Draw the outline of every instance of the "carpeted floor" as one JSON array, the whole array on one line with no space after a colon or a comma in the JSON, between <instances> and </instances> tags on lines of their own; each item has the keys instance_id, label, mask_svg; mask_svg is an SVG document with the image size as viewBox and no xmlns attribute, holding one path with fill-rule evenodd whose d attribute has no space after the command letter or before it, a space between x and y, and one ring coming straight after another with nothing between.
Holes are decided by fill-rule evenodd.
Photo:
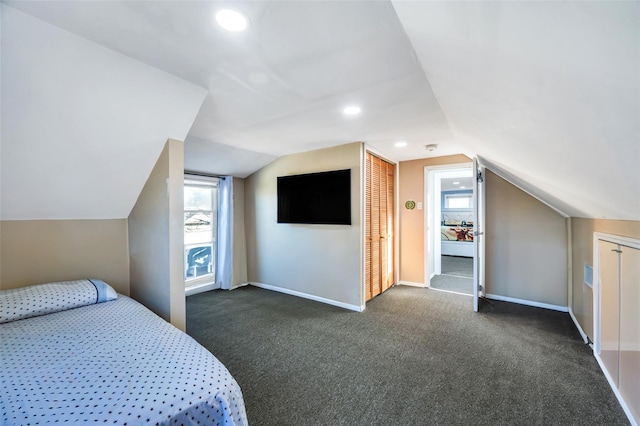
<instances>
[{"instance_id":1,"label":"carpeted floor","mask_svg":"<svg viewBox=\"0 0 640 426\"><path fill-rule=\"evenodd\" d=\"M464 294L468 295L472 295L473 287L473 279L447 275L435 275L430 282L430 286L435 289L450 291Z\"/></svg>"},{"instance_id":2,"label":"carpeted floor","mask_svg":"<svg viewBox=\"0 0 640 426\"><path fill-rule=\"evenodd\" d=\"M449 275L461 277L466 278L473 278L473 258L467 257L454 256L443 255L441 258L441 273L445 275Z\"/></svg>"},{"instance_id":3,"label":"carpeted floor","mask_svg":"<svg viewBox=\"0 0 640 426\"><path fill-rule=\"evenodd\" d=\"M441 258L441 275L435 275L430 282L430 286L434 289L450 291L469 295L473 295L473 258L443 255Z\"/></svg>"},{"instance_id":4,"label":"carpeted floor","mask_svg":"<svg viewBox=\"0 0 640 426\"><path fill-rule=\"evenodd\" d=\"M358 313L295 297L252 287L205 293L187 297L187 332L210 350L227 366L243 389L250 425L622 425L628 422L588 346L583 343L568 314L496 301L484 301L481 313L472 313L472 298L420 288L396 286L369 302L365 311Z\"/></svg>"}]
</instances>

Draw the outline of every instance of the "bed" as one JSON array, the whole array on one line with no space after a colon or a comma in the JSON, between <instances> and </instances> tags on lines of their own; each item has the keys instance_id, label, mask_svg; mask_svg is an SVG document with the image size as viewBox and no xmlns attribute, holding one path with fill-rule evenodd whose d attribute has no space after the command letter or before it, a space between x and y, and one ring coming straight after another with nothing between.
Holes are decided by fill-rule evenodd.
<instances>
[{"instance_id":1,"label":"bed","mask_svg":"<svg viewBox=\"0 0 640 426\"><path fill-rule=\"evenodd\" d=\"M123 425L156 424L247 425L247 420L241 389L224 365L192 338L165 321L131 298L118 294L101 280L80 280L0 291L0 387L1 425L92 422Z\"/></svg>"},{"instance_id":2,"label":"bed","mask_svg":"<svg viewBox=\"0 0 640 426\"><path fill-rule=\"evenodd\" d=\"M441 255L447 255L469 257L473 257L473 227L468 225L452 224L451 225L441 226Z\"/></svg>"}]
</instances>

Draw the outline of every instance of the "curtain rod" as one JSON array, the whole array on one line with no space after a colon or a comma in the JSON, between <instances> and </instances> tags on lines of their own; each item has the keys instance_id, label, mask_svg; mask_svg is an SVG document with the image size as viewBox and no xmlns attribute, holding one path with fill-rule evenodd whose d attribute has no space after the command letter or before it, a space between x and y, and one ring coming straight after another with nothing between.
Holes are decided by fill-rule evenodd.
<instances>
[{"instance_id":1,"label":"curtain rod","mask_svg":"<svg viewBox=\"0 0 640 426\"><path fill-rule=\"evenodd\" d=\"M225 179L225 176L222 176L208 173L185 170L184 169L184 174L187 175L199 176L204 177L209 177L214 178Z\"/></svg>"}]
</instances>

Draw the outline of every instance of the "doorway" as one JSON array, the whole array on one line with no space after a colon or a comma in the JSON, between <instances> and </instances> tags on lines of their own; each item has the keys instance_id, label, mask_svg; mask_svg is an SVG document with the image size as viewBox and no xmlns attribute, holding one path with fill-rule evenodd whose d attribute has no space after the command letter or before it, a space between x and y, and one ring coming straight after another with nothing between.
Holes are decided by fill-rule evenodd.
<instances>
[{"instance_id":1,"label":"doorway","mask_svg":"<svg viewBox=\"0 0 640 426\"><path fill-rule=\"evenodd\" d=\"M451 165L445 168L426 168L426 177L427 225L427 269L426 273L427 287L436 290L450 292L472 296L474 287L474 259L475 255L474 242L475 221L474 198L474 180L472 164Z\"/></svg>"}]
</instances>

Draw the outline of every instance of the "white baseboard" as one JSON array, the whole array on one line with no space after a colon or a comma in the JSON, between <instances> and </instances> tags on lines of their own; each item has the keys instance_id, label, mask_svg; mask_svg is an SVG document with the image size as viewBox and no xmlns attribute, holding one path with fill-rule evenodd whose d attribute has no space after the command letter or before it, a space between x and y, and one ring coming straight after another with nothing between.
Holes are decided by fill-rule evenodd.
<instances>
[{"instance_id":1,"label":"white baseboard","mask_svg":"<svg viewBox=\"0 0 640 426\"><path fill-rule=\"evenodd\" d=\"M422 287L422 288L426 287L426 284L422 283L413 282L405 281L398 281L399 286L400 285L403 285L417 287Z\"/></svg>"},{"instance_id":2,"label":"white baseboard","mask_svg":"<svg viewBox=\"0 0 640 426\"><path fill-rule=\"evenodd\" d=\"M217 289L220 287L217 287L215 283L205 283L207 284L203 284L196 286L189 287L185 289L185 297Z\"/></svg>"},{"instance_id":3,"label":"white baseboard","mask_svg":"<svg viewBox=\"0 0 640 426\"><path fill-rule=\"evenodd\" d=\"M569 307L568 311L570 315L570 316L577 328L582 338L585 343L589 343L589 339L588 337L580 325L571 308Z\"/></svg>"},{"instance_id":4,"label":"white baseboard","mask_svg":"<svg viewBox=\"0 0 640 426\"><path fill-rule=\"evenodd\" d=\"M253 286L269 290L283 293L331 305L354 311L361 312L365 310L365 306L361 306L350 304L345 303L301 292L289 289L268 284L261 283L255 282L251 282L247 283Z\"/></svg>"},{"instance_id":5,"label":"white baseboard","mask_svg":"<svg viewBox=\"0 0 640 426\"><path fill-rule=\"evenodd\" d=\"M491 294L486 294L485 297L489 299L503 301L525 305L529 306L543 308L563 312L569 312L569 308L565 306L556 305L539 302L509 297Z\"/></svg>"}]
</instances>

